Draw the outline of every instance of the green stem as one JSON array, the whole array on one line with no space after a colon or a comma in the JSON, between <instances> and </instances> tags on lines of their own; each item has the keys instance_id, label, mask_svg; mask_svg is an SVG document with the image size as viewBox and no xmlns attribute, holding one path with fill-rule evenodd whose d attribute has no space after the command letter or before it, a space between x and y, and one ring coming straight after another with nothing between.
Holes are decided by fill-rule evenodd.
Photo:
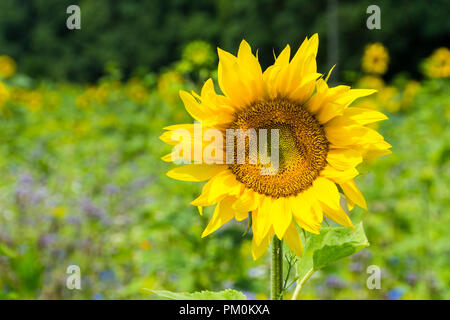
<instances>
[{"instance_id":1,"label":"green stem","mask_svg":"<svg viewBox=\"0 0 450 320\"><path fill-rule=\"evenodd\" d=\"M312 269L310 269L305 276L301 279L299 279L298 283L295 290L291 300L298 300L300 292L305 282L311 277L314 272L314 270Z\"/></svg>"},{"instance_id":2,"label":"green stem","mask_svg":"<svg viewBox=\"0 0 450 320\"><path fill-rule=\"evenodd\" d=\"M271 300L282 300L282 292L283 278L282 271L283 273L282 264L282 257L283 259L282 250L282 241L278 239L275 234L272 241L272 254L271 277Z\"/></svg>"}]
</instances>

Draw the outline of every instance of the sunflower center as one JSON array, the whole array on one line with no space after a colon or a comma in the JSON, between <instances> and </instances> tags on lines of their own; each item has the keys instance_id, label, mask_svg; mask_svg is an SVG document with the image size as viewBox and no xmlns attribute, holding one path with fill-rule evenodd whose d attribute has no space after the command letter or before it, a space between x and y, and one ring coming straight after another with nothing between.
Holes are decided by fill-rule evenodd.
<instances>
[{"instance_id":1,"label":"sunflower center","mask_svg":"<svg viewBox=\"0 0 450 320\"><path fill-rule=\"evenodd\" d=\"M271 163L265 164L259 160L255 162L249 161L249 140L246 141L245 161L241 164L237 161L230 165L231 171L236 175L236 179L248 187L259 193L276 198L293 196L309 188L325 166L328 149L328 143L323 128L314 116L303 106L289 100L280 98L273 100L257 102L235 114L235 119L230 128L246 130L254 129L261 134L260 129L267 129L268 157L272 149L271 140L272 129L278 129L278 170L270 174L263 174L260 169L270 167ZM235 161L237 158L237 138L234 142L235 146ZM257 148L261 147L260 140Z\"/></svg>"}]
</instances>

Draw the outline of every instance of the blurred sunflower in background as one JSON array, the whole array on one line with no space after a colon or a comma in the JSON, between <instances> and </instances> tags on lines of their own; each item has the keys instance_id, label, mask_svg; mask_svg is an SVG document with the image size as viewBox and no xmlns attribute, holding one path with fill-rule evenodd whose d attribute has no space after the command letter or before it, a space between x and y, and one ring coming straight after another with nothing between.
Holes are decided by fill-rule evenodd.
<instances>
[{"instance_id":1,"label":"blurred sunflower in background","mask_svg":"<svg viewBox=\"0 0 450 320\"><path fill-rule=\"evenodd\" d=\"M144 104L148 98L149 94L146 88L139 79L135 78L131 78L127 83L125 87L125 95L131 100L137 104Z\"/></svg>"},{"instance_id":2,"label":"blurred sunflower in background","mask_svg":"<svg viewBox=\"0 0 450 320\"><path fill-rule=\"evenodd\" d=\"M450 51L447 47L442 47L435 50L431 56L425 60L424 65L424 74L430 78L446 78L450 77Z\"/></svg>"},{"instance_id":3,"label":"blurred sunflower in background","mask_svg":"<svg viewBox=\"0 0 450 320\"><path fill-rule=\"evenodd\" d=\"M363 88L367 88L374 89L378 91L382 89L385 85L385 84L382 78L378 76L368 75L367 75L360 78L357 84L358 87Z\"/></svg>"},{"instance_id":4,"label":"blurred sunflower in background","mask_svg":"<svg viewBox=\"0 0 450 320\"><path fill-rule=\"evenodd\" d=\"M157 83L157 87L159 96L162 100L170 105L174 103L178 100L178 93L181 88L185 82L183 75L179 71L172 70L161 74L158 78Z\"/></svg>"},{"instance_id":5,"label":"blurred sunflower in background","mask_svg":"<svg viewBox=\"0 0 450 320\"><path fill-rule=\"evenodd\" d=\"M365 47L364 54L362 60L362 67L363 71L368 73L382 75L387 71L389 62L389 54L387 50L381 43L377 42L378 43L369 44Z\"/></svg>"},{"instance_id":6,"label":"blurred sunflower in background","mask_svg":"<svg viewBox=\"0 0 450 320\"><path fill-rule=\"evenodd\" d=\"M0 78L8 78L12 76L16 73L17 67L16 62L10 57L6 55L1 55L0 58Z\"/></svg>"},{"instance_id":7,"label":"blurred sunflower in background","mask_svg":"<svg viewBox=\"0 0 450 320\"><path fill-rule=\"evenodd\" d=\"M413 104L415 98L417 94L421 88L420 82L419 82L415 80L410 80L405 86L405 87L402 94L401 103L401 108L404 110L410 109Z\"/></svg>"},{"instance_id":8,"label":"blurred sunflower in background","mask_svg":"<svg viewBox=\"0 0 450 320\"><path fill-rule=\"evenodd\" d=\"M26 91L24 96L23 97L23 102L25 106L29 111L33 112L37 112L41 110L43 106L43 100L44 98L42 93L37 90L32 90L30 91Z\"/></svg>"},{"instance_id":9,"label":"blurred sunflower in background","mask_svg":"<svg viewBox=\"0 0 450 320\"><path fill-rule=\"evenodd\" d=\"M10 93L8 88L4 83L0 81L0 109L5 105L8 100L10 96Z\"/></svg>"},{"instance_id":10,"label":"blurred sunflower in background","mask_svg":"<svg viewBox=\"0 0 450 320\"><path fill-rule=\"evenodd\" d=\"M214 64L216 63L216 56L213 47L207 42L201 40L197 40L189 43L183 48L181 60L177 61L173 64L173 69L189 79L198 81L202 83L208 78L213 75Z\"/></svg>"},{"instance_id":11,"label":"blurred sunflower in background","mask_svg":"<svg viewBox=\"0 0 450 320\"><path fill-rule=\"evenodd\" d=\"M249 151L245 151L245 162L239 165L235 151L233 164L216 164L192 163L169 170L168 176L178 180L193 181L209 181L204 185L201 195L190 204L199 207L200 215L203 207L216 205L213 215L201 237L207 236L234 218L241 221L251 217L253 234L252 245L252 255L255 260L265 252L273 236L284 240L295 254L302 256L302 246L297 226L312 233L319 234L324 216L344 226L354 227L343 206L350 210L356 205L366 208L366 201L354 182L354 178L359 174L356 168L365 158L375 158L389 153L390 146L380 134L365 125L388 118L377 110L349 107L357 98L371 95L375 90L355 89L342 85L331 88L317 71L316 58L318 47L318 35L314 34L310 39L306 38L291 60L291 47L286 47L275 60L274 64L263 72L257 58L246 41L241 42L237 56L219 49L218 83L223 94L216 93L212 79L207 80L199 94L181 91L180 95L189 114L197 121L202 121L202 130L217 129L225 136L226 129L279 129L279 169L271 174L262 174L261 170L269 166L258 161L255 165L249 162ZM168 144L177 145L180 141L172 138L172 133L180 127L193 133L194 123L167 127L161 139ZM183 159L187 157L174 152L162 158L167 161ZM211 143L201 140L202 151ZM340 188L345 196L341 200ZM233 151L237 148L235 138Z\"/></svg>"},{"instance_id":12,"label":"blurred sunflower in background","mask_svg":"<svg viewBox=\"0 0 450 320\"><path fill-rule=\"evenodd\" d=\"M399 111L401 106L401 98L399 90L396 87L390 86L384 88L377 93L377 99L380 106L387 111L391 113L394 113Z\"/></svg>"},{"instance_id":13,"label":"blurred sunflower in background","mask_svg":"<svg viewBox=\"0 0 450 320\"><path fill-rule=\"evenodd\" d=\"M182 55L182 59L190 63L195 67L206 67L210 66L215 63L216 60L212 46L207 42L199 40L195 41L191 41L184 49Z\"/></svg>"}]
</instances>

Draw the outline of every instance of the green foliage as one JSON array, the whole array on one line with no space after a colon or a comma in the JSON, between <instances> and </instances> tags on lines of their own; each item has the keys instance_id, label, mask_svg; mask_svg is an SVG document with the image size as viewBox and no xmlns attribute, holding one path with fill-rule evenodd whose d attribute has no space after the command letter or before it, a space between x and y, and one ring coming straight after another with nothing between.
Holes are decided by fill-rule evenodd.
<instances>
[{"instance_id":1,"label":"green foliage","mask_svg":"<svg viewBox=\"0 0 450 320\"><path fill-rule=\"evenodd\" d=\"M324 228L319 235L312 235L308 240L306 246L306 251L313 250L313 269L318 270L340 259L351 255L370 245L369 244L363 229L362 223L359 223L354 230L346 228Z\"/></svg>"},{"instance_id":2,"label":"green foliage","mask_svg":"<svg viewBox=\"0 0 450 320\"><path fill-rule=\"evenodd\" d=\"M160 297L173 300L246 300L246 296L241 292L231 289L227 289L219 292L204 291L191 293L177 293L168 291L160 290L149 290L154 293Z\"/></svg>"},{"instance_id":3,"label":"green foliage","mask_svg":"<svg viewBox=\"0 0 450 320\"><path fill-rule=\"evenodd\" d=\"M302 258L298 260L297 265L298 286L302 286L313 273L338 260L352 255L364 248L369 246L363 227L361 222L353 229L342 227L326 228L322 228L319 235L315 235L311 234L307 237L305 245L304 254Z\"/></svg>"}]
</instances>

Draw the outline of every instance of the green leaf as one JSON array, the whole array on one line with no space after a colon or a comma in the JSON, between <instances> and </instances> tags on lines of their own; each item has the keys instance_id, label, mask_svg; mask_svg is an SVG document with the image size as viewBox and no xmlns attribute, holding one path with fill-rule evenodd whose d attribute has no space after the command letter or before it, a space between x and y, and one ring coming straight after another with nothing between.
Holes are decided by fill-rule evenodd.
<instances>
[{"instance_id":1,"label":"green leaf","mask_svg":"<svg viewBox=\"0 0 450 320\"><path fill-rule=\"evenodd\" d=\"M10 249L6 246L2 244L0 244L0 255L5 255L11 258L15 258L17 257L17 253L14 250Z\"/></svg>"},{"instance_id":2,"label":"green leaf","mask_svg":"<svg viewBox=\"0 0 450 320\"><path fill-rule=\"evenodd\" d=\"M294 297L296 297L302 286L314 272L340 259L351 255L359 251L364 248L369 246L363 227L361 222L353 229L344 227L326 228L322 228L319 235L310 235L306 240L303 258L298 260L297 265L297 270L298 282Z\"/></svg>"},{"instance_id":3,"label":"green leaf","mask_svg":"<svg viewBox=\"0 0 450 320\"><path fill-rule=\"evenodd\" d=\"M144 289L154 293L160 297L169 299L174 300L246 300L246 296L241 292L235 290L229 289L224 290L219 292L205 291L190 293L183 292L179 293L162 290L158 290Z\"/></svg>"}]
</instances>

